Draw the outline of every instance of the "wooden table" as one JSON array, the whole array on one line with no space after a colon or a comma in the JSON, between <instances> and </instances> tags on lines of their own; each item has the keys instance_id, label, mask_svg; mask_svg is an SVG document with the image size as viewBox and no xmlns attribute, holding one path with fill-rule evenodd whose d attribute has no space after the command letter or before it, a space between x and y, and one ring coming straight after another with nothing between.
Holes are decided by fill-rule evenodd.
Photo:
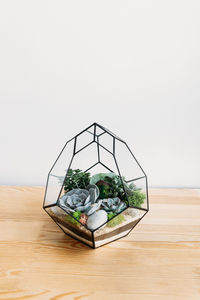
<instances>
[{"instance_id":1,"label":"wooden table","mask_svg":"<svg viewBox=\"0 0 200 300\"><path fill-rule=\"evenodd\" d=\"M0 299L73 299L130 300L160 300L164 299L175 300L200 300L200 190L172 189L150 189L150 211L147 215L127 237L94 250L65 235L42 209L42 204L44 191L44 187L29 187L1 186L0 192Z\"/></svg>"}]
</instances>

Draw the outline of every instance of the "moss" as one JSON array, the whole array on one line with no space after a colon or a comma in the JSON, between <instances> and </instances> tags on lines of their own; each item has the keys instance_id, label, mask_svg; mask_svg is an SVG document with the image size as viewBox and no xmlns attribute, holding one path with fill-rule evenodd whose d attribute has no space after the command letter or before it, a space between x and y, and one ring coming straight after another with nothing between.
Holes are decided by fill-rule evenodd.
<instances>
[{"instance_id":1,"label":"moss","mask_svg":"<svg viewBox=\"0 0 200 300\"><path fill-rule=\"evenodd\" d=\"M128 196L129 204L130 206L141 207L144 202L144 200L146 197L144 193L143 193L139 190L135 190L132 195Z\"/></svg>"},{"instance_id":2,"label":"moss","mask_svg":"<svg viewBox=\"0 0 200 300\"><path fill-rule=\"evenodd\" d=\"M66 221L78 226L79 225L80 225L78 221L77 221L71 216L69 215L68 214L65 218Z\"/></svg>"},{"instance_id":3,"label":"moss","mask_svg":"<svg viewBox=\"0 0 200 300\"><path fill-rule=\"evenodd\" d=\"M81 212L79 211L75 211L73 214L73 218L71 215L67 215L65 218L65 220L75 225L79 226L81 224L76 220L79 220L81 216ZM75 218L77 219L74 219Z\"/></svg>"},{"instance_id":4,"label":"moss","mask_svg":"<svg viewBox=\"0 0 200 300\"><path fill-rule=\"evenodd\" d=\"M110 227L114 227L120 224L124 221L125 221L125 217L123 215L119 215L115 217L107 223L107 226Z\"/></svg>"}]
</instances>

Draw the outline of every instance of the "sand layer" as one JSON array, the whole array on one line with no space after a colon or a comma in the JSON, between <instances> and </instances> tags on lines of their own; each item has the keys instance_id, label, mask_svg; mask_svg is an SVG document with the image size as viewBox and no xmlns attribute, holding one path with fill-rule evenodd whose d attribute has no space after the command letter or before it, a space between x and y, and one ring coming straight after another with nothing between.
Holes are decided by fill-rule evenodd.
<instances>
[{"instance_id":1,"label":"sand layer","mask_svg":"<svg viewBox=\"0 0 200 300\"><path fill-rule=\"evenodd\" d=\"M122 223L117 225L113 227L110 227L106 224L94 232L94 238L95 242L103 241L108 242L109 242L108 238L109 239L113 240L113 237L121 236L122 235L123 236L130 231L142 216L143 216L144 212L136 209L130 208L129 208L123 212L122 213L125 219ZM86 243L86 241L91 242L92 240L92 235L90 231L83 226L74 224L67 220L66 219L66 215L63 211L63 214L58 211L58 214L55 207L52 208L48 210L48 212L57 223L62 227L65 232L73 235L77 238L84 239ZM65 227L68 230L64 230Z\"/></svg>"}]
</instances>

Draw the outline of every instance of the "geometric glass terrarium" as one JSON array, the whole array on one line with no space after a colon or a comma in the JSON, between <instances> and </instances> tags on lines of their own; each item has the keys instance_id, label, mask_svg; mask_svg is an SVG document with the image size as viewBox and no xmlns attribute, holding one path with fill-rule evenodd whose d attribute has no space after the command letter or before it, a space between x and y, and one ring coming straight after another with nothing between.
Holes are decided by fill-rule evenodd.
<instances>
[{"instance_id":1,"label":"geometric glass terrarium","mask_svg":"<svg viewBox=\"0 0 200 300\"><path fill-rule=\"evenodd\" d=\"M71 139L65 144L61 152L50 170L48 174L43 207L49 215L63 231L66 234L84 243L93 248L98 247L123 237L127 235L145 215L149 209L147 177L145 173L128 146L123 140L101 125L94 123Z\"/></svg>"}]
</instances>

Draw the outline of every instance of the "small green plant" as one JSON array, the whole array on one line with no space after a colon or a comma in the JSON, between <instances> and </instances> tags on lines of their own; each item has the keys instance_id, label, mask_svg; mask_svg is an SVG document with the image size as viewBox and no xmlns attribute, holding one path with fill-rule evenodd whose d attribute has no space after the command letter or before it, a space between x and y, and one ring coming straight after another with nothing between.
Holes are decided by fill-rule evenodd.
<instances>
[{"instance_id":1,"label":"small green plant","mask_svg":"<svg viewBox=\"0 0 200 300\"><path fill-rule=\"evenodd\" d=\"M109 197L110 193L110 189L109 184L105 181L103 180L99 180L96 184L98 187L100 192L99 197L100 199L104 199Z\"/></svg>"},{"instance_id":2,"label":"small green plant","mask_svg":"<svg viewBox=\"0 0 200 300\"><path fill-rule=\"evenodd\" d=\"M111 197L113 198L118 196L121 200L123 200L122 197L120 198L122 192L124 192L122 182L119 176L117 175L114 176L116 177L111 177L107 176L106 175L105 180L109 186L109 189L106 194L106 198Z\"/></svg>"},{"instance_id":3,"label":"small green plant","mask_svg":"<svg viewBox=\"0 0 200 300\"><path fill-rule=\"evenodd\" d=\"M121 200L127 202L127 201L123 186L123 182L120 177L120 176L114 173L99 173L91 177L90 184L95 184L99 187L100 193L100 194L99 198L102 199L119 197Z\"/></svg>"},{"instance_id":4,"label":"small green plant","mask_svg":"<svg viewBox=\"0 0 200 300\"><path fill-rule=\"evenodd\" d=\"M81 216L81 211L77 210L78 211L73 212L73 216L77 219L79 220Z\"/></svg>"},{"instance_id":5,"label":"small green plant","mask_svg":"<svg viewBox=\"0 0 200 300\"><path fill-rule=\"evenodd\" d=\"M115 217L107 223L107 226L110 227L114 227L120 224L124 221L125 221L125 217L124 216L120 214L121 215L119 215Z\"/></svg>"},{"instance_id":6,"label":"small green plant","mask_svg":"<svg viewBox=\"0 0 200 300\"><path fill-rule=\"evenodd\" d=\"M79 226L81 224L77 221L78 220L80 220L81 214L81 212L80 211L76 211L72 213L73 217L70 215L68 215L65 217L66 221L67 221L75 225ZM75 220L74 218L78 219L76 220Z\"/></svg>"},{"instance_id":7,"label":"small green plant","mask_svg":"<svg viewBox=\"0 0 200 300\"><path fill-rule=\"evenodd\" d=\"M66 177L64 181L64 188L65 192L69 191L73 189L79 188L81 189L85 189L90 182L90 173L88 172L84 172L79 169L74 169L76 170L70 169L69 169Z\"/></svg>"},{"instance_id":8,"label":"small green plant","mask_svg":"<svg viewBox=\"0 0 200 300\"><path fill-rule=\"evenodd\" d=\"M140 190L137 190L133 191L132 195L128 196L129 204L131 206L141 207L141 206L144 202L144 200L146 197L144 193L143 194Z\"/></svg>"},{"instance_id":9,"label":"small green plant","mask_svg":"<svg viewBox=\"0 0 200 300\"><path fill-rule=\"evenodd\" d=\"M112 212L110 212L107 214L108 220L109 220L113 218L116 214Z\"/></svg>"}]
</instances>

